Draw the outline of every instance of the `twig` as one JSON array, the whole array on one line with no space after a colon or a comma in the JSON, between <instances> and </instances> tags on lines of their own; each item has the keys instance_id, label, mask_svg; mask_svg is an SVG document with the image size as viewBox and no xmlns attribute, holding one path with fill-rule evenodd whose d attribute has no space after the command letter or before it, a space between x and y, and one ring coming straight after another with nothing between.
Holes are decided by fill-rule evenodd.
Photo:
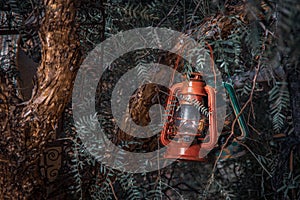
<instances>
[{"instance_id":1,"label":"twig","mask_svg":"<svg viewBox=\"0 0 300 200\"><path fill-rule=\"evenodd\" d=\"M265 171L266 171L269 176L272 177L272 175L270 173L264 166L261 162L256 156L252 150L246 145L243 143L239 141L238 142L238 143L246 148L253 156L258 162L264 170Z\"/></svg>"},{"instance_id":2,"label":"twig","mask_svg":"<svg viewBox=\"0 0 300 200\"><path fill-rule=\"evenodd\" d=\"M189 28L187 29L191 29L191 27L193 20L194 16L196 13L196 12L200 6L200 5L202 2L203 1L199 1L197 5L196 6L196 7L193 12L192 17L191 21L190 19Z\"/></svg>"},{"instance_id":3,"label":"twig","mask_svg":"<svg viewBox=\"0 0 300 200\"><path fill-rule=\"evenodd\" d=\"M179 2L181 0L177 0L177 1L173 6L169 12L157 25L157 27L161 26L161 25L172 13Z\"/></svg>"},{"instance_id":4,"label":"twig","mask_svg":"<svg viewBox=\"0 0 300 200\"><path fill-rule=\"evenodd\" d=\"M212 65L210 65L212 69L214 75L214 79L215 89L217 86L216 87L217 83L217 80L216 75L217 77L215 69L214 60L213 50L211 46L207 41L206 44L208 46L210 53L210 62L211 60L210 64Z\"/></svg>"},{"instance_id":5,"label":"twig","mask_svg":"<svg viewBox=\"0 0 300 200\"><path fill-rule=\"evenodd\" d=\"M273 32L272 32L268 29L266 27L261 21L260 23L260 20L257 16L252 9L249 9L249 10L251 14L255 19L257 21L258 21L259 24L262 28L268 35L269 32L272 36L277 38Z\"/></svg>"},{"instance_id":6,"label":"twig","mask_svg":"<svg viewBox=\"0 0 300 200\"><path fill-rule=\"evenodd\" d=\"M9 160L6 160L0 159L0 164L1 162L4 163L9 163Z\"/></svg>"},{"instance_id":7,"label":"twig","mask_svg":"<svg viewBox=\"0 0 300 200\"><path fill-rule=\"evenodd\" d=\"M172 190L176 192L175 193L180 197L180 199L184 200L183 196L173 187L163 182L160 182Z\"/></svg>"},{"instance_id":8,"label":"twig","mask_svg":"<svg viewBox=\"0 0 300 200\"><path fill-rule=\"evenodd\" d=\"M109 184L112 190L112 192L114 196L115 200L118 200L118 196L117 198L115 191L114 190L114 188L112 184L110 180L109 183Z\"/></svg>"},{"instance_id":9,"label":"twig","mask_svg":"<svg viewBox=\"0 0 300 200\"><path fill-rule=\"evenodd\" d=\"M246 124L255 132L259 135L260 135L262 134L249 123Z\"/></svg>"}]
</instances>

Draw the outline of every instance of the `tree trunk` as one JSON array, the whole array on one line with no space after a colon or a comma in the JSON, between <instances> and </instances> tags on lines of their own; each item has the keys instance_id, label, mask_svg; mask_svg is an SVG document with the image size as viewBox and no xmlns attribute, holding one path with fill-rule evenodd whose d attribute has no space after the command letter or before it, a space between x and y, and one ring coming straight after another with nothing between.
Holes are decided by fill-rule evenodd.
<instances>
[{"instance_id":1,"label":"tree trunk","mask_svg":"<svg viewBox=\"0 0 300 200\"><path fill-rule=\"evenodd\" d=\"M5 141L0 141L0 199L42 199L42 189L43 181L41 176L39 167L40 155L48 139L54 134L58 119L61 115L66 104L70 101L72 88L76 73L82 58L79 47L79 41L76 36L75 19L75 0L45 0L45 17L40 30L40 34L42 45L42 60L37 72L37 82L34 87L34 91L31 99L27 103L19 104L18 98L13 98L13 92L8 86L8 81L2 78L0 82L0 116L1 134Z\"/></svg>"},{"instance_id":2,"label":"tree trunk","mask_svg":"<svg viewBox=\"0 0 300 200\"><path fill-rule=\"evenodd\" d=\"M298 73L290 73L289 76L288 81L289 79L289 86L291 101L292 112L294 129L295 136L297 137L299 142L300 142L300 91L300 81L299 83L300 77Z\"/></svg>"}]
</instances>

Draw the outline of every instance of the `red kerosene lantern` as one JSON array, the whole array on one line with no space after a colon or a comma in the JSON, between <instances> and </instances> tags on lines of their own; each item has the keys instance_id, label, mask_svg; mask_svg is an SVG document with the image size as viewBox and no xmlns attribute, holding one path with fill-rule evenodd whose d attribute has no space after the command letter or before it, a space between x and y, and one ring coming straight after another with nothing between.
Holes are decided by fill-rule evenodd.
<instances>
[{"instance_id":1,"label":"red kerosene lantern","mask_svg":"<svg viewBox=\"0 0 300 200\"><path fill-rule=\"evenodd\" d=\"M167 118L162 131L160 140L163 145L168 146L165 154L165 158L174 158L197 161L203 161L205 156L200 152L207 152L214 148L217 142L218 137L217 133L216 114L216 98L215 89L207 85L202 78L201 73L192 73L189 81L185 81L176 84L171 87L169 96L167 102Z\"/></svg>"}]
</instances>

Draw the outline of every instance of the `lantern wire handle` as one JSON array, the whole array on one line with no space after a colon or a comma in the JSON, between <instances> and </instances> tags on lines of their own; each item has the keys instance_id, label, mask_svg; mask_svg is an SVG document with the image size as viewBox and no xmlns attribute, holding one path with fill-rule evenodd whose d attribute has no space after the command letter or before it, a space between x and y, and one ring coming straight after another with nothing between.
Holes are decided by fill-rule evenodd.
<instances>
[{"instance_id":1,"label":"lantern wire handle","mask_svg":"<svg viewBox=\"0 0 300 200\"><path fill-rule=\"evenodd\" d=\"M228 92L230 100L231 103L236 117L238 116L238 121L239 127L241 131L241 135L236 138L239 140L244 140L249 134L249 130L247 125L246 124L245 119L243 114L240 114L241 110L236 94L233 87L231 83L225 82L222 83L227 92ZM216 85L216 74L214 68L214 63L213 50L211 46L210 46L207 41L206 44L208 47L210 51L211 66L214 73L215 83L215 87ZM228 73L229 80L231 80L230 76Z\"/></svg>"},{"instance_id":2,"label":"lantern wire handle","mask_svg":"<svg viewBox=\"0 0 300 200\"><path fill-rule=\"evenodd\" d=\"M241 135L236 138L239 140L244 140L249 134L249 130L244 118L244 115L241 113L240 115L241 109L233 87L232 84L224 82L223 81L223 86L224 86L229 95L230 101L231 102L236 118L238 115L238 123L241 131Z\"/></svg>"}]
</instances>

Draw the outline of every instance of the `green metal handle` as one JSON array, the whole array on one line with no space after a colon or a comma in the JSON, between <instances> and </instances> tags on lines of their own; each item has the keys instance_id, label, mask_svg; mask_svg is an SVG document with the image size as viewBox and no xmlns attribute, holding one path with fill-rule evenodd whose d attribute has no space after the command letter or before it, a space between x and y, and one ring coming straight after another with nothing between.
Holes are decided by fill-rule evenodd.
<instances>
[{"instance_id":1,"label":"green metal handle","mask_svg":"<svg viewBox=\"0 0 300 200\"><path fill-rule=\"evenodd\" d=\"M249 130L244 117L243 114L238 115L241 111L241 109L237 98L236 95L235 91L232 85L233 84L231 84L224 82L223 81L223 85L227 92L228 92L230 100L232 106L236 117L239 116L238 119L238 123L241 131L241 135L236 139L242 140L246 139L246 138L249 134Z\"/></svg>"}]
</instances>

